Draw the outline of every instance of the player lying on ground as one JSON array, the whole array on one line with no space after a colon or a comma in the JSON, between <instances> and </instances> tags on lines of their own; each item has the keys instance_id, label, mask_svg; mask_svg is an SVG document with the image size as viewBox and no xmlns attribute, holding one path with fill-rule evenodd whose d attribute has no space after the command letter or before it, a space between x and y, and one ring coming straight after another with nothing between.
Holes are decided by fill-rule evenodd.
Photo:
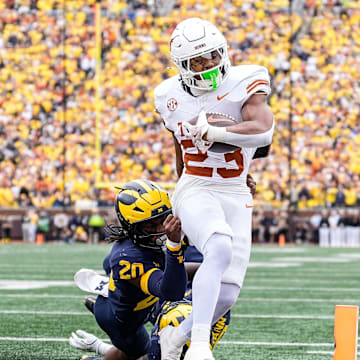
<instances>
[{"instance_id":1,"label":"player lying on ground","mask_svg":"<svg viewBox=\"0 0 360 360\"><path fill-rule=\"evenodd\" d=\"M187 290L183 299L175 302L167 301L159 301L156 307L149 315L148 319L154 326L151 333L151 341L148 356L148 360L161 360L161 354L159 340L159 332L167 326L177 326L192 312L192 306L191 302L192 298L191 285L192 277L202 259L201 255L194 247L190 246L185 249L185 265L188 270L189 278ZM94 352L100 355L105 355L113 346L100 340L94 335L78 329L70 338L70 343L72 346L82 350ZM227 312L212 328L210 345L211 349L215 346L225 333L230 322L230 312ZM98 288L103 287L102 292L106 291L106 287L107 277L97 276ZM93 311L93 300L90 296L85 299L88 310ZM109 255L104 261L104 269L107 274L109 273ZM103 357L91 356L84 356L83 359L92 360L99 360ZM182 359L189 345L189 342L183 347Z\"/></svg>"}]
</instances>

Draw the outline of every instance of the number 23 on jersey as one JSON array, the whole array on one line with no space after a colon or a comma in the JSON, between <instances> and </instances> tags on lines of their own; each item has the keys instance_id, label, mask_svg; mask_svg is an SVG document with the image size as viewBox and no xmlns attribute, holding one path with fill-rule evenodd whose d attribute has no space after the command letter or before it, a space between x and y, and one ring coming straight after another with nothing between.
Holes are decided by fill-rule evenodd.
<instances>
[{"instance_id":1,"label":"number 23 on jersey","mask_svg":"<svg viewBox=\"0 0 360 360\"><path fill-rule=\"evenodd\" d=\"M232 178L240 176L243 171L244 167L243 162L243 156L240 148L232 152L224 153L224 158L226 162L230 162L234 160L238 168L232 169L228 169L224 167L219 167L217 168L189 165L189 161L203 163L208 157L208 152L203 153L197 149L198 153L192 154L187 153L186 150L190 148L196 148L192 140L190 139L184 139L180 141L180 142L185 152L184 157L185 169L186 167L185 173L192 175L208 177L212 177L215 171L223 178ZM184 135L182 127L182 123L178 123L182 137Z\"/></svg>"}]
</instances>

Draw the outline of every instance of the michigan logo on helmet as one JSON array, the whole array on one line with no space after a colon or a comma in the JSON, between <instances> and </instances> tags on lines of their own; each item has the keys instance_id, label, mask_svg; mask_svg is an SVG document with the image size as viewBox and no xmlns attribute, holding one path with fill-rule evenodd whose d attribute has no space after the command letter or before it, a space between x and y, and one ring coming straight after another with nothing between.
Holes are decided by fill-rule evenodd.
<instances>
[{"instance_id":1,"label":"michigan logo on helmet","mask_svg":"<svg viewBox=\"0 0 360 360\"><path fill-rule=\"evenodd\" d=\"M226 40L222 34L214 25L207 21L197 18L191 18L183 21L176 27L171 36L170 45L170 55L172 60L180 73L183 83L191 88L203 90L214 90L225 80L228 75L230 66L230 62L227 51L227 44ZM198 57L206 59L218 59L218 64L210 69L196 72L191 66L191 60Z\"/></svg>"},{"instance_id":2,"label":"michigan logo on helmet","mask_svg":"<svg viewBox=\"0 0 360 360\"><path fill-rule=\"evenodd\" d=\"M107 231L112 239L118 237L118 240L130 239L138 246L159 250L163 244L164 239L166 238L164 232L157 232L157 225L165 220L166 216L171 213L171 205L168 193L159 185L146 179L139 179L128 182L120 189L115 199L115 210L121 226L108 226Z\"/></svg>"}]
</instances>

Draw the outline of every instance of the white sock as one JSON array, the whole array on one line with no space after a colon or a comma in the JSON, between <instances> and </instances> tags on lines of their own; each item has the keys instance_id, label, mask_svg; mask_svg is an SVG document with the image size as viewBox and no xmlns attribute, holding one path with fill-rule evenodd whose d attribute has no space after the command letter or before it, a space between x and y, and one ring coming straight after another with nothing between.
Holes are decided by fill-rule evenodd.
<instances>
[{"instance_id":1,"label":"white sock","mask_svg":"<svg viewBox=\"0 0 360 360\"><path fill-rule=\"evenodd\" d=\"M218 301L215 310L212 322L213 326L226 312L230 310L232 306L236 301L238 297L240 290L238 285L226 283L221 283L220 293ZM193 312L179 325L179 331L184 338L186 338L186 342L191 340L191 334L193 323Z\"/></svg>"},{"instance_id":2,"label":"white sock","mask_svg":"<svg viewBox=\"0 0 360 360\"><path fill-rule=\"evenodd\" d=\"M229 311L238 298L240 290L240 288L238 285L229 283L222 283L221 286L219 298L215 308L213 320L212 324L214 324L225 314Z\"/></svg>"},{"instance_id":3,"label":"white sock","mask_svg":"<svg viewBox=\"0 0 360 360\"><path fill-rule=\"evenodd\" d=\"M204 251L204 259L196 273L193 281L192 290L193 318L194 324L205 324L211 326L216 304L217 304L220 291L222 276L225 271L231 262L232 256L232 247L231 236L220 234L214 233L207 242Z\"/></svg>"},{"instance_id":4,"label":"white sock","mask_svg":"<svg viewBox=\"0 0 360 360\"><path fill-rule=\"evenodd\" d=\"M196 273L194 278L192 290L193 296L192 300L193 306L193 310L189 317L180 324L180 331L186 338L190 339L192 329L199 325L201 329L207 328L210 335L210 329L213 319L215 310L218 300L221 284L222 275L229 265L232 257L232 245L230 236L215 233L209 239L205 247L204 256L204 260L200 267Z\"/></svg>"}]
</instances>

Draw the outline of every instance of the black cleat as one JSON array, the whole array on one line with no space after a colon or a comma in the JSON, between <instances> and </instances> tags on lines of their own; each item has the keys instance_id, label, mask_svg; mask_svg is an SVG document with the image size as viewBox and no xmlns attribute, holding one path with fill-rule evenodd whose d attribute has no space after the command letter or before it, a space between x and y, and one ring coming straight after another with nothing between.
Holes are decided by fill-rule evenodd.
<instances>
[{"instance_id":1,"label":"black cleat","mask_svg":"<svg viewBox=\"0 0 360 360\"><path fill-rule=\"evenodd\" d=\"M85 306L90 312L94 314L94 307L96 300L96 298L91 296L87 296L84 300L83 302ZM90 358L93 359L99 359L97 358Z\"/></svg>"}]
</instances>

